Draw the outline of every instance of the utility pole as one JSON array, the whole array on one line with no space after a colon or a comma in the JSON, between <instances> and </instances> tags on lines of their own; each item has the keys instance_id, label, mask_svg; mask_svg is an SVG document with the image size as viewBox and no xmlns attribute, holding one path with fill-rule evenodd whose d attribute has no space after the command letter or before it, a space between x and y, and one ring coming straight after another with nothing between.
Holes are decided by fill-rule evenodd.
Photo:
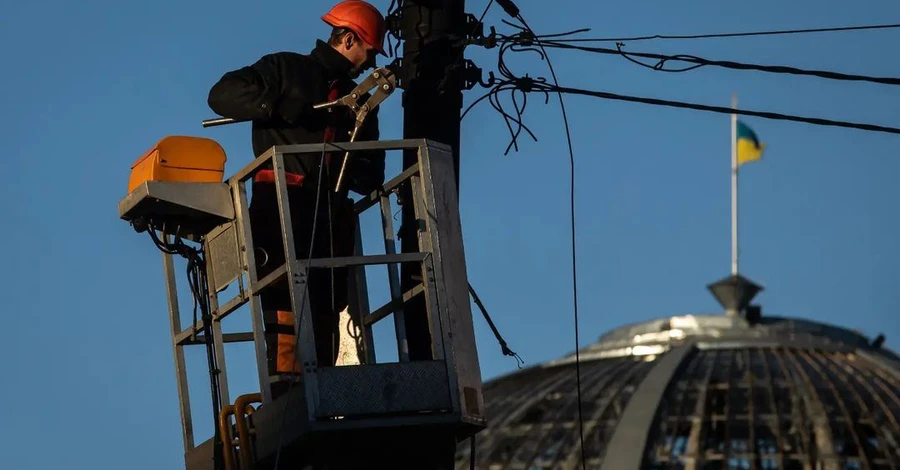
<instances>
[{"instance_id":1,"label":"utility pole","mask_svg":"<svg viewBox=\"0 0 900 470\"><path fill-rule=\"evenodd\" d=\"M400 77L403 90L403 138L428 138L452 147L457 192L459 188L460 136L460 117L462 105L462 81L445 79L451 68L461 63L464 45L466 18L463 0L403 0L400 21L400 34L403 46ZM457 439L452 434L432 435L405 441L408 450L417 449L426 459L416 458L408 454L415 468L430 469L453 469ZM419 295L405 304L404 313L410 361L432 359L430 331L426 311L424 295ZM399 234L402 252L417 252L417 225L412 204L405 204L402 209L402 222ZM422 271L413 264L401 265L401 290L406 292L421 281ZM403 155L403 167L407 168L418 161L414 150ZM400 194L401 201L412 201L411 188L406 184Z\"/></svg>"},{"instance_id":2,"label":"utility pole","mask_svg":"<svg viewBox=\"0 0 900 470\"><path fill-rule=\"evenodd\" d=\"M459 169L460 117L462 105L462 83L457 80L444 80L450 68L461 63L464 44L466 19L463 0L404 0L401 12L400 28L403 47L402 52L401 85L403 89L403 118L404 138L425 138L434 140L452 147L457 190L459 189ZM425 307L424 297L420 295L406 304L404 311L410 360L431 360L430 336ZM402 212L401 239L401 252L417 252L416 222L412 205L405 205ZM401 285L404 292L416 285L421 274L412 266L403 265L401 269ZM404 169L417 162L415 151L404 153L403 163ZM412 201L411 195L407 186L401 200Z\"/></svg>"}]
</instances>

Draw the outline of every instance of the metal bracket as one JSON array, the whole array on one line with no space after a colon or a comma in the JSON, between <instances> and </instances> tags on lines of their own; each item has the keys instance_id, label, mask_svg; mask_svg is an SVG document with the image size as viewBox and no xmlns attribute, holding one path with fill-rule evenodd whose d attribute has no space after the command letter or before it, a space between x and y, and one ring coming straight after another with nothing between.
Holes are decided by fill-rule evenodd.
<instances>
[{"instance_id":1,"label":"metal bracket","mask_svg":"<svg viewBox=\"0 0 900 470\"><path fill-rule=\"evenodd\" d=\"M469 12L464 15L465 20L456 32L450 36L450 40L454 47L465 47L469 45L479 45L489 49L497 46L496 30L492 25L489 36L484 36L484 24L478 21L477 17ZM493 77L487 82L482 81L482 70L469 59L457 61L448 71L438 87L444 90L449 82L458 80L461 89L470 90L476 85L480 84L487 87L493 83ZM385 67L396 75L396 87L406 90L408 79L404 67L402 56L398 56ZM402 18L401 10L399 9L386 16L387 30L393 33L402 40L402 32L400 28L400 22Z\"/></svg>"},{"instance_id":2,"label":"metal bracket","mask_svg":"<svg viewBox=\"0 0 900 470\"><path fill-rule=\"evenodd\" d=\"M395 34L398 38L402 39L402 31L401 27L402 17L402 8L398 8L385 17L386 29L389 32Z\"/></svg>"},{"instance_id":3,"label":"metal bracket","mask_svg":"<svg viewBox=\"0 0 900 470\"><path fill-rule=\"evenodd\" d=\"M473 14L467 13L465 16L465 21L464 30L460 32L459 36L463 38L461 45L479 45L489 49L497 46L496 30L492 25L490 28L490 34L485 37L484 30L484 24L480 22Z\"/></svg>"},{"instance_id":4,"label":"metal bracket","mask_svg":"<svg viewBox=\"0 0 900 470\"><path fill-rule=\"evenodd\" d=\"M401 89L405 89L406 82L406 78L403 61L403 57L398 56L390 63L383 68L385 68L393 73L396 81L396 87Z\"/></svg>"},{"instance_id":5,"label":"metal bracket","mask_svg":"<svg viewBox=\"0 0 900 470\"><path fill-rule=\"evenodd\" d=\"M441 82L440 86L441 90L445 90L449 83L456 84L460 89L469 90L480 84L486 88L492 86L494 79L493 73L490 72L488 83L483 81L483 70L479 67L470 59L464 59L449 67L444 78Z\"/></svg>"},{"instance_id":6,"label":"metal bracket","mask_svg":"<svg viewBox=\"0 0 900 470\"><path fill-rule=\"evenodd\" d=\"M480 22L476 16L470 13L465 13L465 35L469 38L478 38L483 37L484 32L484 28L483 23Z\"/></svg>"},{"instance_id":7,"label":"metal bracket","mask_svg":"<svg viewBox=\"0 0 900 470\"><path fill-rule=\"evenodd\" d=\"M471 90L476 85L482 84L481 85L489 88L494 80L493 73L490 74L490 79L488 83L486 83L482 80L483 76L483 70L472 61L468 59L463 60L461 76L462 82L462 88L466 90Z\"/></svg>"}]
</instances>

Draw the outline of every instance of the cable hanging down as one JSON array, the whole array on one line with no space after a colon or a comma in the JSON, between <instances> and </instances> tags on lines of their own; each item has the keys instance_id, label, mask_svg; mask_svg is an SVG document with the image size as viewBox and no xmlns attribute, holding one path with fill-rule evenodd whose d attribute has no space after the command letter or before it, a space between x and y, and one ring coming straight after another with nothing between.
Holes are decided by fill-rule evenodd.
<instances>
[{"instance_id":1,"label":"cable hanging down","mask_svg":"<svg viewBox=\"0 0 900 470\"><path fill-rule=\"evenodd\" d=\"M574 152L565 104L561 92L556 92L560 104L567 144L570 167L570 211L572 284L574 327L576 358L575 363L578 421L580 448L580 460L582 468L586 468L586 460L584 434L584 418L583 414L579 347L579 320L577 278L576 221L575 202L575 171ZM494 89L486 95L476 100L462 115L463 118L471 107L486 98L490 99L492 105L504 118L512 137L510 146L514 146L517 138L521 131L525 130L536 140L534 134L523 125L521 117L524 112L525 100L520 107L518 102L514 99L517 117L513 117L504 111L502 106L496 98L497 94ZM495 0L508 15L521 23L520 29L535 34L512 0ZM553 88L561 90L556 73L547 53L539 43L539 49L538 53L547 64L554 82ZM501 43L501 50L498 61L498 68L505 77L509 78L514 77L503 61L503 54L510 47ZM547 89L545 93L546 103L549 99L549 92L554 90ZM518 129L514 131L511 122L517 123ZM492 74L490 82L496 81ZM504 83L498 85L503 88ZM528 96L523 94L524 99Z\"/></svg>"},{"instance_id":2,"label":"cable hanging down","mask_svg":"<svg viewBox=\"0 0 900 470\"><path fill-rule=\"evenodd\" d=\"M210 310L208 295L209 289L205 260L202 249L196 249L185 244L181 238L177 238L171 243L161 240L156 233L156 228L149 223L146 229L155 246L164 253L170 255L179 255L187 260L187 274L189 287L193 298L193 339L196 339L198 307L202 322L203 337L206 348L210 382L214 429L213 445L214 449L213 455L214 459L213 467L217 470L223 469L222 452L226 452L218 424L218 419L222 406L220 402L220 392L221 388L219 380L220 370L217 363L212 326L213 319Z\"/></svg>"},{"instance_id":3,"label":"cable hanging down","mask_svg":"<svg viewBox=\"0 0 900 470\"><path fill-rule=\"evenodd\" d=\"M514 351L510 349L494 323L481 300L478 296L471 284L469 284L468 287L470 295L484 316L486 321L491 329L501 348L502 355L514 357L517 361L519 368L524 364L524 360Z\"/></svg>"}]
</instances>

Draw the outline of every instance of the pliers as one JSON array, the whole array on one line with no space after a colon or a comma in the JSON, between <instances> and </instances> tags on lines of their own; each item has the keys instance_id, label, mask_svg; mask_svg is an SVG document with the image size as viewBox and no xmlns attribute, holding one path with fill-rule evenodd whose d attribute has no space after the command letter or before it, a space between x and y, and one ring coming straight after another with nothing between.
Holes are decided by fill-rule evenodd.
<instances>
[{"instance_id":1,"label":"pliers","mask_svg":"<svg viewBox=\"0 0 900 470\"><path fill-rule=\"evenodd\" d=\"M333 101L314 105L313 109L327 109L346 105L356 116L355 124L351 134L349 142L354 142L360 129L369 113L396 90L396 77L389 69L381 67L374 71L348 94L343 97ZM339 192L347 165L350 153L348 150L344 156L335 187L335 192ZM372 90L370 97L364 103L360 104L360 99Z\"/></svg>"}]
</instances>

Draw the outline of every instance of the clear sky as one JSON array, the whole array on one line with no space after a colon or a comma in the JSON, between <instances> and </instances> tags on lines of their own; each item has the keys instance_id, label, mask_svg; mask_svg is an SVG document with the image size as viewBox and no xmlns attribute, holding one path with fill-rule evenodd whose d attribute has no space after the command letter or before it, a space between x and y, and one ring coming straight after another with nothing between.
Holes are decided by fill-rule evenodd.
<instances>
[{"instance_id":1,"label":"clear sky","mask_svg":"<svg viewBox=\"0 0 900 470\"><path fill-rule=\"evenodd\" d=\"M0 18L0 51L5 62L0 78L0 151L4 183L0 187L6 267L0 274L6 290L0 395L5 410L0 439L5 468L20 470L55 468L154 469L182 467L182 447L160 255L145 234L137 235L117 214L116 204L125 195L130 163L164 135L181 134L211 137L226 147L229 175L251 160L248 125L203 129L199 121L213 116L206 104L207 90L223 73L277 50L307 51L328 30L318 18L331 2L205 0L140 2L34 0L5 3ZM718 312L719 308L704 286L730 273L729 116L577 97L567 100L575 145L579 292L582 347L615 326L673 314ZM897 213L900 136L749 118L745 120L768 146L764 161L745 166L741 174L741 272L767 288L758 298L765 314L801 317L856 328L869 336L886 333L888 347L898 348L900 291L893 287L900 254ZM540 141L520 140L520 152L502 156L508 142L504 122L485 102L463 122L461 209L469 276L510 345L531 365L574 350L568 208L568 161L558 104L533 95L525 117ZM727 106L736 92L743 108L899 126L900 92L890 86L707 68L676 75L640 68L620 58L555 51L551 56L564 86ZM724 1L548 2L518 0L524 16L539 33L591 27L593 36L703 33L894 23L900 18L897 2ZM883 76L900 76L892 47L900 38L899 30L780 37L629 43L628 49ZM199 442L210 436L204 352L199 346L188 356ZM515 370L515 360L502 356L484 320L474 319L484 379ZM232 397L256 387L245 346L229 349ZM395 96L381 111L383 138L401 137L401 101ZM512 64L521 73L548 77L546 65L530 54ZM495 70L496 50L473 50L468 54L487 70ZM485 20L507 32L496 7ZM486 2L469 1L466 9L479 15ZM467 92L467 103L481 92Z\"/></svg>"}]
</instances>

